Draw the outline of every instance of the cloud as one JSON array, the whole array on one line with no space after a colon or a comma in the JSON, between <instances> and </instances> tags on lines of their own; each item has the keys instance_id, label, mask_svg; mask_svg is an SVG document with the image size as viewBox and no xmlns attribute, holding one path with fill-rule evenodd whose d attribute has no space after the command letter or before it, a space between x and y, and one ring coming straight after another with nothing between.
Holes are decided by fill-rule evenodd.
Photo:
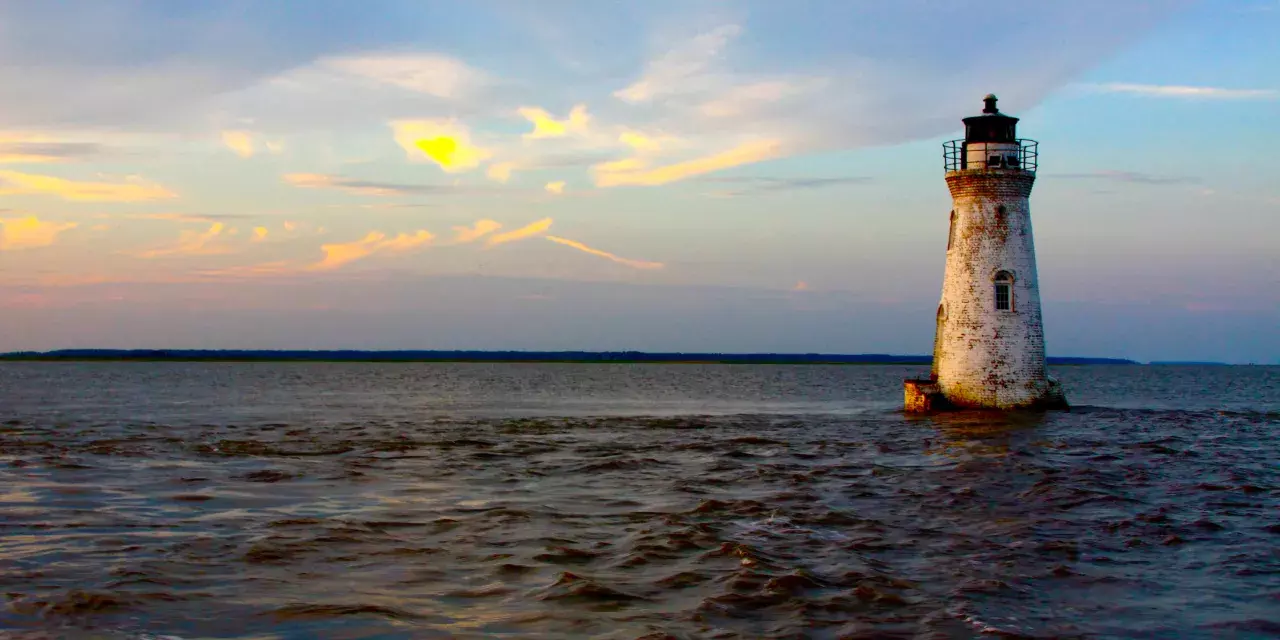
<instances>
[{"instance_id":1,"label":"cloud","mask_svg":"<svg viewBox=\"0 0 1280 640\"><path fill-rule=\"evenodd\" d=\"M544 218L518 229L504 233L490 236L485 244L490 247L520 240L543 233L553 225L553 218Z\"/></svg>"},{"instance_id":2,"label":"cloud","mask_svg":"<svg viewBox=\"0 0 1280 640\"><path fill-rule=\"evenodd\" d=\"M231 235L222 222L216 222L203 232L189 231L182 231L176 243L170 246L147 250L131 252L129 254L139 258L149 259L172 256L211 255L230 253L231 249L223 245L216 244L218 240L226 235Z\"/></svg>"},{"instance_id":3,"label":"cloud","mask_svg":"<svg viewBox=\"0 0 1280 640\"><path fill-rule=\"evenodd\" d=\"M195 272L198 276L218 278L246 278L294 274L299 271L296 265L288 261L274 261L252 265L245 265L214 269L203 269Z\"/></svg>"},{"instance_id":4,"label":"cloud","mask_svg":"<svg viewBox=\"0 0 1280 640\"><path fill-rule=\"evenodd\" d=\"M101 154L106 147L97 143L59 141L50 137L36 134L0 134L0 164L21 164L54 163L88 159Z\"/></svg>"},{"instance_id":5,"label":"cloud","mask_svg":"<svg viewBox=\"0 0 1280 640\"><path fill-rule=\"evenodd\" d=\"M419 230L412 234L402 233L390 239L382 232L372 231L360 240L344 243L323 244L320 249L326 254L322 260L308 267L309 270L331 270L381 252L402 253L418 248L430 242L435 236L426 230Z\"/></svg>"},{"instance_id":6,"label":"cloud","mask_svg":"<svg viewBox=\"0 0 1280 640\"><path fill-rule=\"evenodd\" d=\"M263 241L268 237L269 233L268 228L262 226L258 226L253 228L253 242L259 242Z\"/></svg>"},{"instance_id":7,"label":"cloud","mask_svg":"<svg viewBox=\"0 0 1280 640\"><path fill-rule=\"evenodd\" d=\"M489 82L487 74L468 66L458 59L439 54L373 54L358 56L333 58L321 61L320 65L326 68L444 99L458 98L473 92Z\"/></svg>"},{"instance_id":8,"label":"cloud","mask_svg":"<svg viewBox=\"0 0 1280 640\"><path fill-rule=\"evenodd\" d=\"M1175 176L1162 176L1130 171L1106 170L1099 170L1094 172L1082 173L1050 174L1046 177L1065 179L1099 179L1136 184L1157 185L1179 185L1196 184L1200 182L1200 178Z\"/></svg>"},{"instance_id":9,"label":"cloud","mask_svg":"<svg viewBox=\"0 0 1280 640\"><path fill-rule=\"evenodd\" d=\"M667 52L649 63L641 78L624 88L613 93L615 97L629 103L647 102L659 97L684 92L697 83L698 76L720 55L727 44L742 32L740 26L731 24L722 26L697 36Z\"/></svg>"},{"instance_id":10,"label":"cloud","mask_svg":"<svg viewBox=\"0 0 1280 640\"><path fill-rule=\"evenodd\" d=\"M410 185L360 180L320 174L308 174L296 173L283 175L285 181L294 186L304 188L332 188L359 195L392 196L409 195L426 193L437 189L423 185Z\"/></svg>"},{"instance_id":11,"label":"cloud","mask_svg":"<svg viewBox=\"0 0 1280 640\"><path fill-rule=\"evenodd\" d=\"M228 130L221 132L221 140L226 147L244 159L254 156L255 149L253 137L250 132L239 130Z\"/></svg>"},{"instance_id":12,"label":"cloud","mask_svg":"<svg viewBox=\"0 0 1280 640\"><path fill-rule=\"evenodd\" d=\"M781 151L781 142L776 140L761 140L745 143L723 152L670 165L648 168L645 160L631 159L597 165L594 168L596 186L603 187L634 185L652 186L664 184L732 167L778 157Z\"/></svg>"},{"instance_id":13,"label":"cloud","mask_svg":"<svg viewBox=\"0 0 1280 640\"><path fill-rule=\"evenodd\" d=\"M554 182L548 182L545 186L546 191L553 194L562 194L564 191L566 182L562 181L556 181Z\"/></svg>"},{"instance_id":14,"label":"cloud","mask_svg":"<svg viewBox=\"0 0 1280 640\"><path fill-rule=\"evenodd\" d=\"M724 118L742 115L762 104L773 103L798 94L813 87L803 87L795 83L777 80L750 83L732 88L708 101L701 104L698 108L702 114L714 118Z\"/></svg>"},{"instance_id":15,"label":"cloud","mask_svg":"<svg viewBox=\"0 0 1280 640\"><path fill-rule=\"evenodd\" d=\"M488 150L472 145L467 128L453 120L398 120L391 123L395 139L406 152L409 158L415 160L426 160L436 164L447 173L465 172L478 166L493 155Z\"/></svg>"},{"instance_id":16,"label":"cloud","mask_svg":"<svg viewBox=\"0 0 1280 640\"><path fill-rule=\"evenodd\" d=\"M287 232L291 232L295 231L298 227L298 223L291 221L284 221L282 224L282 228Z\"/></svg>"},{"instance_id":17,"label":"cloud","mask_svg":"<svg viewBox=\"0 0 1280 640\"><path fill-rule=\"evenodd\" d=\"M730 197L762 193L798 190L806 190L868 183L872 180L867 177L802 178L754 177L705 177L702 182L732 185L742 185L741 188L716 194Z\"/></svg>"},{"instance_id":18,"label":"cloud","mask_svg":"<svg viewBox=\"0 0 1280 640\"><path fill-rule=\"evenodd\" d=\"M495 221L487 219L481 219L476 222L473 227L461 226L452 227L455 234L453 241L456 244L463 244L473 242L501 228L501 224Z\"/></svg>"},{"instance_id":19,"label":"cloud","mask_svg":"<svg viewBox=\"0 0 1280 640\"><path fill-rule=\"evenodd\" d=\"M662 143L661 139L648 136L638 132L630 131L625 131L619 135L618 141L638 151L656 151L662 149Z\"/></svg>"},{"instance_id":20,"label":"cloud","mask_svg":"<svg viewBox=\"0 0 1280 640\"><path fill-rule=\"evenodd\" d=\"M1154 97L1179 98L1199 98L1232 100L1239 99L1274 99L1280 96L1280 91L1273 89L1233 89L1214 87L1120 83L1105 83L1084 86L1105 93L1118 93Z\"/></svg>"},{"instance_id":21,"label":"cloud","mask_svg":"<svg viewBox=\"0 0 1280 640\"><path fill-rule=\"evenodd\" d=\"M196 223L207 224L214 223L224 220L244 219L251 216L240 214L195 214L173 213L149 213L145 214L129 214L102 216L106 217L141 220L157 220L187 223Z\"/></svg>"},{"instance_id":22,"label":"cloud","mask_svg":"<svg viewBox=\"0 0 1280 640\"><path fill-rule=\"evenodd\" d=\"M489 165L486 171L486 176L498 182L505 183L510 179L512 171L515 169L515 164L511 162L503 162L499 163L494 163Z\"/></svg>"},{"instance_id":23,"label":"cloud","mask_svg":"<svg viewBox=\"0 0 1280 640\"><path fill-rule=\"evenodd\" d=\"M17 250L48 246L54 244L62 232L75 228L79 224L72 222L54 222L41 220L36 216L27 216L19 218L0 218L0 250Z\"/></svg>"},{"instance_id":24,"label":"cloud","mask_svg":"<svg viewBox=\"0 0 1280 640\"><path fill-rule=\"evenodd\" d=\"M394 183L356 179L323 174L294 173L281 176L285 182L298 188L331 188L354 194L384 197L435 194L441 195L458 194L487 194L504 193L512 190L491 186L474 186L415 184ZM360 205L369 208L406 208L428 206L421 203L401 203L393 204ZM345 207L349 205L334 205Z\"/></svg>"},{"instance_id":25,"label":"cloud","mask_svg":"<svg viewBox=\"0 0 1280 640\"><path fill-rule=\"evenodd\" d=\"M0 171L0 195L21 194L45 194L57 196L70 201L101 202L123 202L156 200L177 197L174 193L160 186L134 178L122 183L88 182L74 181L56 177L23 173L12 171Z\"/></svg>"},{"instance_id":26,"label":"cloud","mask_svg":"<svg viewBox=\"0 0 1280 640\"><path fill-rule=\"evenodd\" d=\"M586 132L590 119L584 104L578 104L573 107L567 119L563 121L556 120L546 111L540 108L532 107L522 107L516 111L534 125L534 131L524 134L525 139L536 139L561 137L572 134L581 134Z\"/></svg>"},{"instance_id":27,"label":"cloud","mask_svg":"<svg viewBox=\"0 0 1280 640\"><path fill-rule=\"evenodd\" d=\"M796 283L792 288L793 291L801 292L810 290L810 286L806 281L801 280Z\"/></svg>"},{"instance_id":28,"label":"cloud","mask_svg":"<svg viewBox=\"0 0 1280 640\"><path fill-rule=\"evenodd\" d=\"M410 185L353 179L322 174L296 173L283 175L284 181L291 185L302 188L332 188L359 195L388 196L414 195L431 192L439 188L423 185Z\"/></svg>"},{"instance_id":29,"label":"cloud","mask_svg":"<svg viewBox=\"0 0 1280 640\"><path fill-rule=\"evenodd\" d=\"M638 269L660 269L664 267L663 263L623 258L613 254L597 249L588 246L579 242L556 236L546 235L546 239L556 243L574 248L589 254L605 258L614 262Z\"/></svg>"}]
</instances>

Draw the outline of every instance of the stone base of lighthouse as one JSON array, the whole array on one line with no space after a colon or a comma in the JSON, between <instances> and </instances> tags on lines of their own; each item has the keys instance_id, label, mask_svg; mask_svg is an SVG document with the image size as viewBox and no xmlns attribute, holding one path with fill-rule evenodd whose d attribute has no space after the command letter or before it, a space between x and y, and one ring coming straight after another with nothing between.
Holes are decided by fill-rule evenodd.
<instances>
[{"instance_id":1,"label":"stone base of lighthouse","mask_svg":"<svg viewBox=\"0 0 1280 640\"><path fill-rule=\"evenodd\" d=\"M1069 406L1062 385L1054 378L1048 377L1046 386L1040 394L1023 397L1014 402L1000 403L960 397L948 397L936 379L904 379L904 410L908 413L930 413L973 409L978 410L1028 410L1033 411L1068 410Z\"/></svg>"}]
</instances>

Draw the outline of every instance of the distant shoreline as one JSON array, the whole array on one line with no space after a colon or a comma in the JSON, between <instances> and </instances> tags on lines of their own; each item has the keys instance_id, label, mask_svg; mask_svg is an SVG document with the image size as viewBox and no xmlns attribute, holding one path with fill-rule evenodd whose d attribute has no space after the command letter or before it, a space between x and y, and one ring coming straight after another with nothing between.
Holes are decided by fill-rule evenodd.
<instances>
[{"instance_id":1,"label":"distant shoreline","mask_svg":"<svg viewBox=\"0 0 1280 640\"><path fill-rule=\"evenodd\" d=\"M577 364L657 364L892 365L930 365L931 357L922 355L751 353L747 354L693 353L550 351L475 351L453 350L446 351L272 350L131 350L78 349L43 352L17 352L0 354L0 361L81 362L120 362L127 361L150 362L280 362L461 363L554 363ZM1140 365L1137 361L1109 358L1049 357L1049 365Z\"/></svg>"}]
</instances>

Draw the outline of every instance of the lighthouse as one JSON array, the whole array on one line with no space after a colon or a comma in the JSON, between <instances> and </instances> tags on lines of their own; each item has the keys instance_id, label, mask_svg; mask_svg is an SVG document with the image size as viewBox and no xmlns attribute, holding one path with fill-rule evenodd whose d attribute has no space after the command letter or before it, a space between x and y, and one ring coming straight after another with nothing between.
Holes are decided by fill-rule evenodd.
<instances>
[{"instance_id":1,"label":"lighthouse","mask_svg":"<svg viewBox=\"0 0 1280 640\"><path fill-rule=\"evenodd\" d=\"M948 219L945 271L937 315L932 367L929 379L905 381L905 407L910 413L950 409L1043 409L1066 408L1065 396L1059 383L1048 374L1029 202L1038 163L1038 142L1017 138L1017 118L999 112L995 95L986 95L982 115L964 118L965 138L944 143L945 178L953 203Z\"/></svg>"}]
</instances>

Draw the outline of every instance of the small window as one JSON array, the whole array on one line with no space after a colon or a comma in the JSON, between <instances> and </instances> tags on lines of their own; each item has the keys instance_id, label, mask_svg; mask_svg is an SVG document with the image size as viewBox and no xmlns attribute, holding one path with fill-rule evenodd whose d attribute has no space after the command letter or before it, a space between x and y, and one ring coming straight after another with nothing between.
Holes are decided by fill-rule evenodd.
<instances>
[{"instance_id":1,"label":"small window","mask_svg":"<svg viewBox=\"0 0 1280 640\"><path fill-rule=\"evenodd\" d=\"M996 310L1003 311L1012 311L1014 303L1013 296L1013 279L1011 274L1005 271L997 273L994 281L995 303Z\"/></svg>"},{"instance_id":2,"label":"small window","mask_svg":"<svg viewBox=\"0 0 1280 640\"><path fill-rule=\"evenodd\" d=\"M1001 162L1002 156L998 155L989 155L987 164L988 168L998 168L1001 166Z\"/></svg>"},{"instance_id":3,"label":"small window","mask_svg":"<svg viewBox=\"0 0 1280 640\"><path fill-rule=\"evenodd\" d=\"M950 223L947 244L947 250L949 251L952 249L957 217L955 211L953 210L950 215Z\"/></svg>"},{"instance_id":4,"label":"small window","mask_svg":"<svg viewBox=\"0 0 1280 640\"><path fill-rule=\"evenodd\" d=\"M1009 168L1018 168L1020 163L1017 155L1006 155L1006 162Z\"/></svg>"}]
</instances>

